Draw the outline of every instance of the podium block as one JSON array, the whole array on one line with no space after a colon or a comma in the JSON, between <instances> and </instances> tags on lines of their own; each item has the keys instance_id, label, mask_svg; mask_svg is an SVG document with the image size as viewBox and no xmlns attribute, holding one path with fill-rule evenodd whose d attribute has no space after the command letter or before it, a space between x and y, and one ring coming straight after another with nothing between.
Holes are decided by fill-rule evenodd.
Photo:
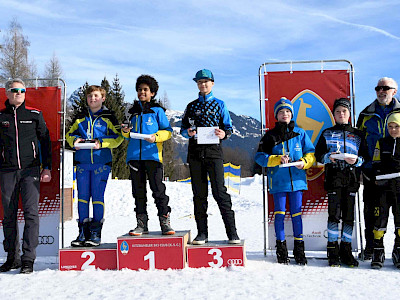
<instances>
[{"instance_id":1,"label":"podium block","mask_svg":"<svg viewBox=\"0 0 400 300\"><path fill-rule=\"evenodd\" d=\"M222 267L237 266L245 266L246 259L244 241L239 244L230 244L226 241L213 241L207 243L203 245L187 245L187 261L188 267L194 268L209 267L218 268Z\"/></svg>"},{"instance_id":2,"label":"podium block","mask_svg":"<svg viewBox=\"0 0 400 300\"><path fill-rule=\"evenodd\" d=\"M78 270L92 269L113 270L117 269L117 243L110 243L108 244L102 244L97 247L72 247L64 248L59 250L59 270L63 271Z\"/></svg>"},{"instance_id":3,"label":"podium block","mask_svg":"<svg viewBox=\"0 0 400 300\"><path fill-rule=\"evenodd\" d=\"M186 261L185 251L187 243L190 237L190 231L178 231L173 235L162 235L161 232L152 232L139 236L132 236L126 235L118 237L117 264L119 270L126 268L134 270L144 269L142 270L167 269L184 269Z\"/></svg>"}]
</instances>

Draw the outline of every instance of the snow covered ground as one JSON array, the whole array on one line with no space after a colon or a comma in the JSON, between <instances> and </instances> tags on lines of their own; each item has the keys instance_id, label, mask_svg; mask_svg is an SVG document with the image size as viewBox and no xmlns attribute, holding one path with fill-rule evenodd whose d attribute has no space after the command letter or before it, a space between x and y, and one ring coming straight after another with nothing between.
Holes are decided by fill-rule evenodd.
<instances>
[{"instance_id":1,"label":"snow covered ground","mask_svg":"<svg viewBox=\"0 0 400 300\"><path fill-rule=\"evenodd\" d=\"M242 179L242 190L240 195L231 194L236 217L239 236L246 240L247 266L219 269L197 269L142 271L125 270L121 271L111 271L91 270L62 272L58 270L58 262L53 258L38 258L35 264L35 273L28 275L22 275L15 271L0 274L0 299L180 299L295 299L397 299L400 292L400 271L394 268L391 261L391 253L393 242L393 219L390 220L390 226L385 237L387 261L384 268L378 271L370 269L370 262L360 262L360 267L356 269L346 268L329 268L326 260L310 258L307 266L281 265L275 262L275 257L271 255L263 256L262 195L261 177ZM130 181L110 180L106 192L106 206L103 242L116 243L116 237L126 233L136 225ZM172 209L171 224L175 230L191 230L196 235L195 220L190 217L193 211L192 204L192 192L189 184L173 182L167 182L167 191ZM224 227L215 201L209 197L209 239L214 240L226 239ZM150 195L148 204L150 230L159 230L158 220L154 203ZM75 221L67 221L65 225L65 245L77 236L77 225Z\"/></svg>"}]
</instances>

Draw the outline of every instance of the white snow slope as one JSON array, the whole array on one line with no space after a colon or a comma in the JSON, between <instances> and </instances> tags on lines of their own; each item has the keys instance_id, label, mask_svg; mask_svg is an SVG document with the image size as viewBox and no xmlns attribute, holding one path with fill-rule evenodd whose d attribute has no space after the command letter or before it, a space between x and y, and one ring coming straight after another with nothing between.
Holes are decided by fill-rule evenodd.
<instances>
[{"instance_id":1,"label":"white snow slope","mask_svg":"<svg viewBox=\"0 0 400 300\"><path fill-rule=\"evenodd\" d=\"M279 265L271 254L263 256L262 192L261 180L259 176L243 179L241 195L231 194L235 212L239 237L246 240L247 266L217 269L207 268L197 269L141 271L124 270L118 271L87 270L83 271L59 271L56 259L52 257L41 257L36 260L34 273L29 275L18 274L18 270L0 274L0 299L175 299L300 299L398 299L400 290L400 270L395 269L391 261L391 252L393 244L393 217L389 221L390 226L385 238L387 259L384 268L378 271L370 269L370 262L360 262L360 268L332 268L327 266L327 260L310 258L307 266L289 265ZM136 225L130 180L109 180L105 196L106 202L105 222L102 242L115 243L116 237L125 234ZM174 182L167 182L167 191L172 209L171 224L175 230L192 230L192 236L196 234L194 219L187 216L193 213L191 188L189 184ZM224 227L215 201L209 192L209 240L226 239ZM148 198L149 226L151 231L159 231L159 226L155 206L150 193ZM67 221L65 225L65 246L77 236L77 225L75 221Z\"/></svg>"}]
</instances>

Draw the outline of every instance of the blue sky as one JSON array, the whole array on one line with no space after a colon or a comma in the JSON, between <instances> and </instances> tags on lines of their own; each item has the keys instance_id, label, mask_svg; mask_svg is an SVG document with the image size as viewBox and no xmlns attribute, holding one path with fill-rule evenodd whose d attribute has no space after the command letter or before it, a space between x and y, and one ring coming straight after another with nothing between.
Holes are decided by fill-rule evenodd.
<instances>
[{"instance_id":1,"label":"blue sky","mask_svg":"<svg viewBox=\"0 0 400 300\"><path fill-rule=\"evenodd\" d=\"M258 69L264 62L312 60L345 59L351 61L355 68L356 111L358 112L375 99L374 88L379 78L385 76L392 77L400 83L400 28L398 21L400 1L294 1L239 1L143 0L87 1L81 0L55 1L51 0L9 1L0 0L0 39L15 16L31 42L30 53L38 67L38 72L43 73L44 66L54 53L60 60L69 93L85 83L99 84L105 75L110 81L118 74L128 102L136 98L135 81L140 74L151 74L160 82L159 96L167 92L171 109L183 111L187 103L197 97L197 88L192 79L196 71L203 68L211 69L215 77L214 95L226 102L228 109L237 114L245 114L259 119Z\"/></svg>"}]
</instances>

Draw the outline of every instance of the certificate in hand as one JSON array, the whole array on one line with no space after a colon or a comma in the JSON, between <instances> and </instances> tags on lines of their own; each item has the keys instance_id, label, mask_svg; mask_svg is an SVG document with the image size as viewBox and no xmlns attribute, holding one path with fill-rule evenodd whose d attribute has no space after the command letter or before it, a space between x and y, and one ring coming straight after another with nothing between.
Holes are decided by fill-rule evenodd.
<instances>
[{"instance_id":1,"label":"certificate in hand","mask_svg":"<svg viewBox=\"0 0 400 300\"><path fill-rule=\"evenodd\" d=\"M347 153L339 153L335 154L331 154L331 157L335 159L344 160L346 158L356 158L354 159L358 158L358 156L353 154Z\"/></svg>"},{"instance_id":2,"label":"certificate in hand","mask_svg":"<svg viewBox=\"0 0 400 300\"><path fill-rule=\"evenodd\" d=\"M295 161L297 162L293 162L284 164L280 164L279 166L280 168L283 167L288 167L300 165L304 162L300 161Z\"/></svg>"},{"instance_id":3,"label":"certificate in hand","mask_svg":"<svg viewBox=\"0 0 400 300\"><path fill-rule=\"evenodd\" d=\"M400 173L392 173L388 174L380 175L376 176L376 180L379 180L392 179L400 177Z\"/></svg>"},{"instance_id":4,"label":"certificate in hand","mask_svg":"<svg viewBox=\"0 0 400 300\"><path fill-rule=\"evenodd\" d=\"M147 138L151 138L151 135L147 134L143 134L131 132L130 134L130 138L135 139L141 139L143 140Z\"/></svg>"},{"instance_id":5,"label":"certificate in hand","mask_svg":"<svg viewBox=\"0 0 400 300\"><path fill-rule=\"evenodd\" d=\"M220 140L219 140L218 136L215 135L215 129L218 129L218 127L198 127L196 128L197 132L197 143L200 144L219 144Z\"/></svg>"}]
</instances>

